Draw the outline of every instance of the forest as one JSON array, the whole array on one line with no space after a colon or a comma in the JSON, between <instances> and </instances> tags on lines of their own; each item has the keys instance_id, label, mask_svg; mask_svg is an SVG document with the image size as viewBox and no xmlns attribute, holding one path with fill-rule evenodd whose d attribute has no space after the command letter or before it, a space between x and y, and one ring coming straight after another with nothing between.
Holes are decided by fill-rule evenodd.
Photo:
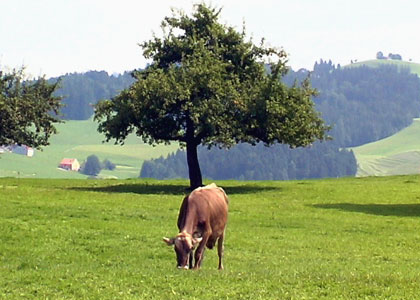
<instances>
[{"instance_id":1,"label":"forest","mask_svg":"<svg viewBox=\"0 0 420 300\"><path fill-rule=\"evenodd\" d=\"M332 135L336 144L341 147L352 147L375 141L390 136L411 124L412 119L419 116L420 106L420 80L416 74L412 74L408 68L401 68L391 65L383 65L377 68L372 68L364 66L343 68L334 66L331 62L322 62L315 64L311 79L312 84L319 92L319 96L314 99L317 108L321 113L326 122L333 125ZM291 71L289 81L293 80L293 73Z\"/></svg>"},{"instance_id":2,"label":"forest","mask_svg":"<svg viewBox=\"0 0 420 300\"><path fill-rule=\"evenodd\" d=\"M322 60L315 63L313 72L303 69L297 71L291 70L283 77L284 84L291 85L309 77L313 87L317 89L319 94L313 99L316 107L327 124L331 125L331 141L318 142L307 148L290 149L287 145L277 145L269 147L259 144L255 146L240 144L228 150L215 148L209 149L203 147L199 149L199 158L204 178L215 179L253 179L257 180L270 179L294 179L354 176L357 169L354 154L344 148L372 142L391 135L408 126L414 118L419 116L420 104L420 79L408 69L400 69L395 66L384 65L377 68L361 67L344 67ZM134 81L130 72L118 75L109 75L105 72L91 71L86 73L73 73L61 77L61 88L57 94L64 97L65 106L62 110L64 119L82 120L91 117L93 110L92 105L101 99L110 99ZM144 162L140 177L167 178L188 178L185 153L182 149L164 158L164 157Z\"/></svg>"},{"instance_id":3,"label":"forest","mask_svg":"<svg viewBox=\"0 0 420 300\"><path fill-rule=\"evenodd\" d=\"M289 180L307 178L343 177L356 174L357 169L356 161L352 152L332 146L326 143L320 143L308 148L291 149L286 145L275 145L267 147L260 143L255 146L242 143L228 150L216 148L208 149L204 147L199 148L200 165L205 178L209 179L270 180ZM140 177L163 179L172 178L188 178L188 171L186 163L186 151L179 150L175 153L170 155L166 158L160 158L144 162L141 172Z\"/></svg>"},{"instance_id":4,"label":"forest","mask_svg":"<svg viewBox=\"0 0 420 300\"><path fill-rule=\"evenodd\" d=\"M98 100L111 98L114 96L120 91L128 87L134 80L129 71L118 75L108 75L108 73L104 71L90 71L85 73L73 73L67 74L58 78L51 78L50 81L55 82L59 79L61 88L57 91L56 96L62 96L64 106L61 110L62 116L63 119L72 120L85 120L90 118L93 113L93 106Z\"/></svg>"}]
</instances>

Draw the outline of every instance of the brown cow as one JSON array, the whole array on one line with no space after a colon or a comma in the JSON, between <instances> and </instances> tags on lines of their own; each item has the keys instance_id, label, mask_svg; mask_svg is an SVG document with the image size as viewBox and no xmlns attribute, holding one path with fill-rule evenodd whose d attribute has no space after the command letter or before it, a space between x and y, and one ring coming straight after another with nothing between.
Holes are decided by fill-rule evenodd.
<instances>
[{"instance_id":1,"label":"brown cow","mask_svg":"<svg viewBox=\"0 0 420 300\"><path fill-rule=\"evenodd\" d=\"M179 212L178 221L179 234L174 238L165 238L163 239L169 246L174 245L177 258L177 267L185 269L192 268L193 249L199 244L194 254L195 261L194 269L199 269L203 258L205 247L212 249L218 240L219 269L223 269L222 261L224 248L223 244L228 212L228 199L226 194L223 189L216 186L217 185L213 183L204 187L197 188L184 198Z\"/></svg>"}]
</instances>

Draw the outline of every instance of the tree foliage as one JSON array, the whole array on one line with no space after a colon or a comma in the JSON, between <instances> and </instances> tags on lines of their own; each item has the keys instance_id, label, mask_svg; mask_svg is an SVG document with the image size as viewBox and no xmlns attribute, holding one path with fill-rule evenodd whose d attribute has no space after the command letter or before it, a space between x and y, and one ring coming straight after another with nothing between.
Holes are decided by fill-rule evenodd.
<instances>
[{"instance_id":1,"label":"tree foliage","mask_svg":"<svg viewBox=\"0 0 420 300\"><path fill-rule=\"evenodd\" d=\"M98 175L101 171L102 170L102 166L100 162L98 157L95 155L90 155L89 157L88 155L86 162L85 161L81 167L80 171L82 174L94 176Z\"/></svg>"},{"instance_id":2,"label":"tree foliage","mask_svg":"<svg viewBox=\"0 0 420 300\"><path fill-rule=\"evenodd\" d=\"M61 105L61 98L53 95L60 83L50 83L43 77L33 80L25 80L24 70L22 69L6 73L0 70L0 145L23 144L38 148L49 144L48 140L52 134L57 133L53 123L59 122L59 112Z\"/></svg>"},{"instance_id":3,"label":"tree foliage","mask_svg":"<svg viewBox=\"0 0 420 300\"><path fill-rule=\"evenodd\" d=\"M233 28L218 22L220 10L198 3L191 17L179 11L171 17L166 17L162 23L163 37L155 37L141 45L145 56L153 62L146 70L135 72L136 82L111 100L101 101L96 106L95 118L99 121L99 131L105 134L107 140L114 139L122 144L128 134L134 132L145 141L151 144L174 141L178 141L186 146L191 189L202 184L201 173L198 161L197 150L198 145L229 147L239 142L246 142L254 145L260 142L270 145L277 143L284 143L294 146L305 146L319 139L324 139L327 128L314 108L311 98L315 93L308 81L288 87L279 80L288 72L285 65L286 55L284 51L266 46L262 43L258 46L247 40L245 31L238 32ZM270 72L266 71L265 64L269 65Z\"/></svg>"}]
</instances>

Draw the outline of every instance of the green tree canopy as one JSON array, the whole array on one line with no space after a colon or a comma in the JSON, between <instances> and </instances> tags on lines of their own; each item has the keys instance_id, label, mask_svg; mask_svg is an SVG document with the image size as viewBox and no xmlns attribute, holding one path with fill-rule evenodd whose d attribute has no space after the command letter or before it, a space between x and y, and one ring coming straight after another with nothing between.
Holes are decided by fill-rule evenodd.
<instances>
[{"instance_id":1,"label":"green tree canopy","mask_svg":"<svg viewBox=\"0 0 420 300\"><path fill-rule=\"evenodd\" d=\"M102 167L98 157L95 155L92 155L88 156L86 161L81 168L81 173L88 175L94 176L98 175L101 171Z\"/></svg>"},{"instance_id":2,"label":"green tree canopy","mask_svg":"<svg viewBox=\"0 0 420 300\"><path fill-rule=\"evenodd\" d=\"M36 80L24 80L24 72L22 68L21 70L5 73L0 70L0 145L23 144L38 148L42 146L48 145L48 141L51 135L57 132L53 124L59 121L58 114L61 106L60 97L53 96L54 91L58 88L58 82L51 84L43 77Z\"/></svg>"},{"instance_id":3,"label":"green tree canopy","mask_svg":"<svg viewBox=\"0 0 420 300\"><path fill-rule=\"evenodd\" d=\"M95 118L99 121L99 131L105 134L107 140L116 139L116 143L123 143L128 134L134 132L145 141L151 144L179 141L186 146L191 189L201 185L202 181L197 152L197 145L228 147L240 142L255 143L264 142L267 146L276 143L284 143L294 146L305 146L319 139L324 139L327 128L314 108L311 98L315 93L308 81L288 88L280 80L287 72L285 51L265 46L263 42L258 46L246 38L245 30L238 32L234 28L220 23L219 16L221 11L203 4L197 4L191 16L176 10L172 17L167 17L162 21L163 37L155 37L141 44L144 56L153 61L147 69L133 73L136 80L131 86L112 99L99 102L96 106Z\"/></svg>"}]
</instances>

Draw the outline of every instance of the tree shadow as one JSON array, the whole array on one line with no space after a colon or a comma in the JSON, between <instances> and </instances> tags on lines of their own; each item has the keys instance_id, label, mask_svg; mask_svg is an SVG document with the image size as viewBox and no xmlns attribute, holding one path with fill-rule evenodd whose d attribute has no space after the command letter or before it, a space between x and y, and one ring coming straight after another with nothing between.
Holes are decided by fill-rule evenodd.
<instances>
[{"instance_id":1,"label":"tree shadow","mask_svg":"<svg viewBox=\"0 0 420 300\"><path fill-rule=\"evenodd\" d=\"M181 195L189 193L188 187L184 185L180 184L171 185L167 184L162 184L156 185L144 183L140 184L121 184L105 186L81 187L71 187L70 190L84 191L106 193L124 193L147 194L153 194L160 195L158 194L167 195Z\"/></svg>"},{"instance_id":2,"label":"tree shadow","mask_svg":"<svg viewBox=\"0 0 420 300\"><path fill-rule=\"evenodd\" d=\"M237 186L230 186L222 187L225 191L228 196L230 195L241 194L251 194L263 192L272 191L276 190L279 191L283 190L279 187L262 186L258 185L239 185Z\"/></svg>"},{"instance_id":3,"label":"tree shadow","mask_svg":"<svg viewBox=\"0 0 420 300\"><path fill-rule=\"evenodd\" d=\"M105 186L77 187L72 187L68 189L72 190L107 193L128 193L143 194L166 195L188 195L191 191L187 185L179 184L160 184L139 183L137 184L121 184ZM250 194L273 190L280 190L280 188L274 187L268 187L256 185L240 185L236 186L220 186L224 189L228 196L236 194Z\"/></svg>"},{"instance_id":4,"label":"tree shadow","mask_svg":"<svg viewBox=\"0 0 420 300\"><path fill-rule=\"evenodd\" d=\"M337 204L316 204L312 206L314 207L324 209L333 209L350 212L356 212L374 215L387 216L410 217L420 217L420 204L365 204L343 203L339 203Z\"/></svg>"}]
</instances>

